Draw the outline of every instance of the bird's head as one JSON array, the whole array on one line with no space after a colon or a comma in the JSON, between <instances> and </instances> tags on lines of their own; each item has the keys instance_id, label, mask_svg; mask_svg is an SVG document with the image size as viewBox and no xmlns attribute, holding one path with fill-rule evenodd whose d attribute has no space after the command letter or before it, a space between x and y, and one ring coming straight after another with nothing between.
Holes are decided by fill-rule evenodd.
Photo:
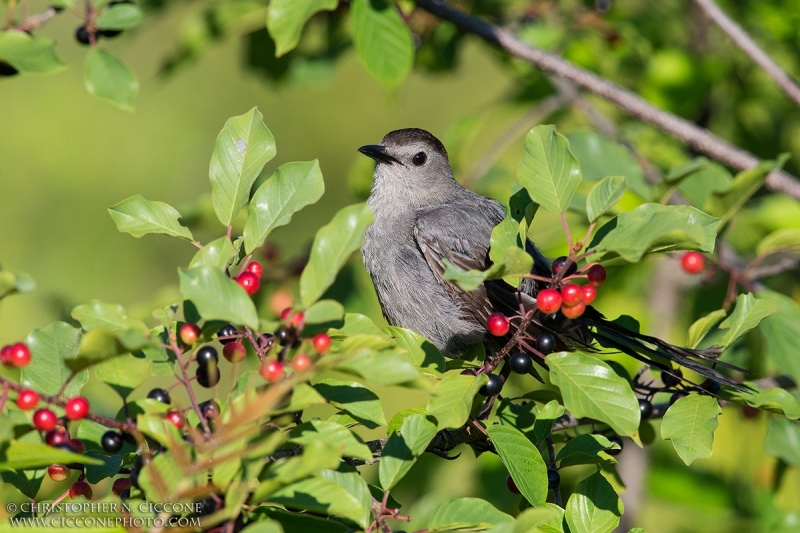
<instances>
[{"instance_id":1,"label":"bird's head","mask_svg":"<svg viewBox=\"0 0 800 533\"><path fill-rule=\"evenodd\" d=\"M384 137L379 145L368 145L360 147L358 151L376 161L372 192L373 196L401 196L395 200L416 205L423 205L442 200L455 187L459 187L454 179L445 147L434 135L422 129L411 128L392 131Z\"/></svg>"}]
</instances>

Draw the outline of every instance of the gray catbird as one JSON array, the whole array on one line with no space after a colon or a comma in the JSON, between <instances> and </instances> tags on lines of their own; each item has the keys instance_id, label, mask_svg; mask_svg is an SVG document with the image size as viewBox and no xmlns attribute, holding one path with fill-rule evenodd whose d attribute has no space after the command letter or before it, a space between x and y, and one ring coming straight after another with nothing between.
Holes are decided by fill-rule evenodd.
<instances>
[{"instance_id":1,"label":"gray catbird","mask_svg":"<svg viewBox=\"0 0 800 533\"><path fill-rule=\"evenodd\" d=\"M506 210L503 204L472 192L460 185L453 176L445 147L434 135L422 129L401 129L388 133L378 145L362 146L359 151L376 161L374 179L368 203L376 218L367 231L362 251L365 264L374 284L384 315L390 324L415 331L429 339L448 357L457 357L469 346L488 339L485 321L491 312L500 311L510 316L518 312L520 303L527 309L535 309L535 296L540 287L530 279L524 280L520 292L501 280L489 280L473 291L465 291L442 277L445 259L463 270L484 270L491 265L488 256L492 229L503 220ZM740 389L736 381L701 362L710 361L722 366L732 366L717 360L719 349L695 350L674 346L656 338L644 335L607 320L590 305L580 318L571 320L535 315L528 332L535 337L545 330L556 336L558 349L578 349L597 351L596 344L622 352L669 372L673 361L716 381ZM550 264L529 240L526 247L534 259L534 273L550 278Z\"/></svg>"}]
</instances>

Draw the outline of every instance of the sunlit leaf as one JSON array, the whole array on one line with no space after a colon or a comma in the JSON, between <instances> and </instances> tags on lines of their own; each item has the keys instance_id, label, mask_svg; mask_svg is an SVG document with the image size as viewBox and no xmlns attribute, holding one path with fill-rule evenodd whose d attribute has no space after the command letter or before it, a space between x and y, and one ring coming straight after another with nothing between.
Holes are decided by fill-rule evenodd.
<instances>
[{"instance_id":1,"label":"sunlit leaf","mask_svg":"<svg viewBox=\"0 0 800 533\"><path fill-rule=\"evenodd\" d=\"M587 197L586 204L587 216L590 222L596 222L600 217L611 209L621 198L625 192L627 185L627 179L623 176L610 176L603 179L594 186Z\"/></svg>"},{"instance_id":2,"label":"sunlit leaf","mask_svg":"<svg viewBox=\"0 0 800 533\"><path fill-rule=\"evenodd\" d=\"M695 394L691 394L677 400L665 413L661 427L661 436L666 440L671 440L676 451L683 461L688 465L698 458L707 458L711 456L714 433L719 424L718 417L722 411L716 399L710 396Z\"/></svg>"},{"instance_id":3,"label":"sunlit leaf","mask_svg":"<svg viewBox=\"0 0 800 533\"><path fill-rule=\"evenodd\" d=\"M85 59L84 82L87 90L91 93L110 102L127 111L133 111L133 101L139 90L139 84L133 72L112 53L98 48L92 48L87 54Z\"/></svg>"},{"instance_id":4,"label":"sunlit leaf","mask_svg":"<svg viewBox=\"0 0 800 533\"><path fill-rule=\"evenodd\" d=\"M414 46L411 32L401 17L394 4L383 0L354 0L351 6L351 14L353 22L353 39L358 56L370 74L377 80L390 85L396 85L403 81L412 69L414 56Z\"/></svg>"},{"instance_id":5,"label":"sunlit leaf","mask_svg":"<svg viewBox=\"0 0 800 533\"><path fill-rule=\"evenodd\" d=\"M334 10L338 4L338 0L272 0L269 5L267 20L267 28L276 45L275 57L279 57L295 48L299 42L303 26L316 12L323 10Z\"/></svg>"},{"instance_id":6,"label":"sunlit leaf","mask_svg":"<svg viewBox=\"0 0 800 533\"><path fill-rule=\"evenodd\" d=\"M36 73L44 73L56 71L66 67L55 54L53 43L46 39L32 36L23 31L10 29L0 32L0 59L11 65L21 72Z\"/></svg>"},{"instance_id":7,"label":"sunlit leaf","mask_svg":"<svg viewBox=\"0 0 800 533\"><path fill-rule=\"evenodd\" d=\"M96 27L101 30L123 30L132 28L138 25L143 19L143 14L140 8L133 3L125 2L119 2L112 5L106 10L102 12L95 22Z\"/></svg>"},{"instance_id":8,"label":"sunlit leaf","mask_svg":"<svg viewBox=\"0 0 800 533\"><path fill-rule=\"evenodd\" d=\"M513 427L500 425L494 425L487 428L487 432L499 455L517 487L530 504L536 507L544 504L548 495L547 467L539 451L525 435Z\"/></svg>"},{"instance_id":9,"label":"sunlit leaf","mask_svg":"<svg viewBox=\"0 0 800 533\"><path fill-rule=\"evenodd\" d=\"M189 229L179 223L180 213L171 206L163 202L151 201L140 195L135 195L123 201L108 209L110 215L114 221L119 231L128 233L138 238L148 234L162 234L186 239L192 241L193 237Z\"/></svg>"},{"instance_id":10,"label":"sunlit leaf","mask_svg":"<svg viewBox=\"0 0 800 533\"><path fill-rule=\"evenodd\" d=\"M483 374L476 376L463 375L454 372L444 377L434 388L426 409L427 413L436 419L440 430L460 427L465 424L469 416L473 400L481 386L487 382L487 377Z\"/></svg>"},{"instance_id":11,"label":"sunlit leaf","mask_svg":"<svg viewBox=\"0 0 800 533\"><path fill-rule=\"evenodd\" d=\"M451 531L455 529L467 529L484 528L506 522L513 522L513 518L509 515L498 510L488 502L479 498L452 498L441 504L434 512L428 523L428 530L432 533L438 531Z\"/></svg>"},{"instance_id":12,"label":"sunlit leaf","mask_svg":"<svg viewBox=\"0 0 800 533\"><path fill-rule=\"evenodd\" d=\"M719 324L719 328L727 331L719 342L723 346L729 346L748 332L756 327L765 318L774 314L778 311L778 306L776 302L766 299L758 299L751 294L740 294L737 299L735 308L729 317Z\"/></svg>"},{"instance_id":13,"label":"sunlit leaf","mask_svg":"<svg viewBox=\"0 0 800 533\"><path fill-rule=\"evenodd\" d=\"M44 328L33 330L25 340L31 352L31 362L21 370L21 383L26 387L35 389L40 393L51 395L57 394L65 381L72 373L65 361L76 357L79 353L81 339L80 330L64 322L54 322ZM69 397L79 395L81 389L88 379L88 373L81 370L70 382L63 393Z\"/></svg>"},{"instance_id":14,"label":"sunlit leaf","mask_svg":"<svg viewBox=\"0 0 800 533\"><path fill-rule=\"evenodd\" d=\"M597 472L579 482L574 493L570 497L565 508L565 518L571 533L610 533L618 526L623 510L623 503L611 485L600 473Z\"/></svg>"},{"instance_id":15,"label":"sunlit leaf","mask_svg":"<svg viewBox=\"0 0 800 533\"><path fill-rule=\"evenodd\" d=\"M193 302L201 316L207 320L220 320L229 322L233 324L248 326L253 329L258 329L258 316L253 302L242 287L218 269L213 267L204 266L179 271L180 283L180 292L185 298Z\"/></svg>"},{"instance_id":16,"label":"sunlit leaf","mask_svg":"<svg viewBox=\"0 0 800 533\"><path fill-rule=\"evenodd\" d=\"M555 212L565 212L576 189L581 180L581 172L580 165L569 149L569 141L563 136L557 133L553 125L542 125L534 128L527 134L523 155L517 171L518 180L528 192L532 200L548 210Z\"/></svg>"},{"instance_id":17,"label":"sunlit leaf","mask_svg":"<svg viewBox=\"0 0 800 533\"><path fill-rule=\"evenodd\" d=\"M331 379L326 379L314 384L314 388L327 400L333 405L345 411L369 427L374 427L386 425L386 421L380 400L377 395L365 386L357 382L348 382Z\"/></svg>"},{"instance_id":18,"label":"sunlit leaf","mask_svg":"<svg viewBox=\"0 0 800 533\"><path fill-rule=\"evenodd\" d=\"M382 451L379 469L379 477L382 488L387 491L392 489L408 472L419 457L425 450L437 433L437 426L433 418L422 414L411 414L403 420L399 433L391 432L388 440Z\"/></svg>"}]
</instances>

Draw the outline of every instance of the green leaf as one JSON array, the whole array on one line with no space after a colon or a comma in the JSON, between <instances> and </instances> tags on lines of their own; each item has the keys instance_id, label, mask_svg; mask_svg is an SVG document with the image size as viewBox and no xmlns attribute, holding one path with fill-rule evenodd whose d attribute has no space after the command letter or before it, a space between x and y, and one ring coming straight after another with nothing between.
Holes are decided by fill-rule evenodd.
<instances>
[{"instance_id":1,"label":"green leaf","mask_svg":"<svg viewBox=\"0 0 800 533\"><path fill-rule=\"evenodd\" d=\"M341 465L338 470L325 470L320 473L321 477L335 483L341 487L354 497L359 502L364 510L364 514L356 522L365 529L373 521L371 510L372 496L369 485L364 480L359 471L352 467ZM308 531L318 531L316 529Z\"/></svg>"},{"instance_id":2,"label":"green leaf","mask_svg":"<svg viewBox=\"0 0 800 533\"><path fill-rule=\"evenodd\" d=\"M716 399L710 396L691 394L677 400L665 413L661 427L661 434L663 439L672 441L674 448L685 464L690 465L695 459L711 457L714 432L719 425L718 416L722 411Z\"/></svg>"},{"instance_id":3,"label":"green leaf","mask_svg":"<svg viewBox=\"0 0 800 533\"><path fill-rule=\"evenodd\" d=\"M688 344L690 348L696 348L711 329L727 315L726 310L720 309L712 312L696 321L690 326L688 334Z\"/></svg>"},{"instance_id":4,"label":"green leaf","mask_svg":"<svg viewBox=\"0 0 800 533\"><path fill-rule=\"evenodd\" d=\"M578 352L563 352L549 355L547 361L550 368L550 379L561 391L566 409L577 418L588 417L606 423L620 435L631 436L637 433L640 420L640 414L638 402L628 382L617 375L609 365L594 357Z\"/></svg>"},{"instance_id":5,"label":"green leaf","mask_svg":"<svg viewBox=\"0 0 800 533\"><path fill-rule=\"evenodd\" d=\"M351 6L351 14L353 22L353 38L358 57L372 76L380 82L390 85L398 85L404 80L411 70L414 58L414 45L411 33L394 5L384 0L354 0Z\"/></svg>"},{"instance_id":6,"label":"green leaf","mask_svg":"<svg viewBox=\"0 0 800 533\"><path fill-rule=\"evenodd\" d=\"M757 299L753 294L740 294L737 299L735 308L731 315L720 324L719 328L728 330L719 342L723 347L727 347L731 345L749 331L755 328L765 318L774 314L778 311L778 306L776 302L764 298Z\"/></svg>"},{"instance_id":7,"label":"green leaf","mask_svg":"<svg viewBox=\"0 0 800 533\"><path fill-rule=\"evenodd\" d=\"M315 303L305 311L305 325L332 323L341 321L344 316L344 308L341 303L334 300L320 300Z\"/></svg>"},{"instance_id":8,"label":"green leaf","mask_svg":"<svg viewBox=\"0 0 800 533\"><path fill-rule=\"evenodd\" d=\"M242 533L285 533L283 528L280 523L272 520L261 520L257 521L252 521L242 530Z\"/></svg>"},{"instance_id":9,"label":"green leaf","mask_svg":"<svg viewBox=\"0 0 800 533\"><path fill-rule=\"evenodd\" d=\"M300 456L280 461L261 476L262 482L254 492L253 501L258 502L263 500L284 486L309 477L317 475L324 470L337 468L341 461L341 457L331 448L320 441L311 441Z\"/></svg>"},{"instance_id":10,"label":"green leaf","mask_svg":"<svg viewBox=\"0 0 800 533\"><path fill-rule=\"evenodd\" d=\"M800 406L795 398L791 393L784 389L779 387L775 387L767 389L760 389L756 382L747 382L743 385L750 386L751 392L744 392L731 389L726 389L721 392L724 398L728 400L784 415L786 417L794 420L800 418Z\"/></svg>"},{"instance_id":11,"label":"green leaf","mask_svg":"<svg viewBox=\"0 0 800 533\"><path fill-rule=\"evenodd\" d=\"M731 187L733 179L729 171L723 166L711 161L705 160L705 164L690 173L679 182L678 191L693 205L700 208L704 207L711 196L717 194L721 194L727 192Z\"/></svg>"},{"instance_id":12,"label":"green leaf","mask_svg":"<svg viewBox=\"0 0 800 533\"><path fill-rule=\"evenodd\" d=\"M330 223L320 229L315 236L310 255L309 261L300 278L300 293L303 306L308 307L321 297L334 281L339 271L351 254L361 246L367 228L373 221L374 217L369 207L364 202L343 208L334 216Z\"/></svg>"},{"instance_id":13,"label":"green leaf","mask_svg":"<svg viewBox=\"0 0 800 533\"><path fill-rule=\"evenodd\" d=\"M620 449L619 445L615 443L611 443L605 436L594 434L582 434L568 441L558 453L556 458L559 463L559 468L581 464L593 464L602 463L608 461L609 457L603 457L598 454L609 449Z\"/></svg>"},{"instance_id":14,"label":"green leaf","mask_svg":"<svg viewBox=\"0 0 800 533\"><path fill-rule=\"evenodd\" d=\"M610 533L618 526L623 510L623 503L610 484L600 473L596 472L578 484L575 491L569 499L565 509L565 518L571 533Z\"/></svg>"},{"instance_id":15,"label":"green leaf","mask_svg":"<svg viewBox=\"0 0 800 533\"><path fill-rule=\"evenodd\" d=\"M137 238L150 234L162 234L186 239L192 241L193 237L189 229L179 224L180 214L174 207L162 202L151 201L139 194L125 200L108 209L109 213L117 226L118 231L128 233Z\"/></svg>"},{"instance_id":16,"label":"green leaf","mask_svg":"<svg viewBox=\"0 0 800 533\"><path fill-rule=\"evenodd\" d=\"M408 351L408 354L416 367L420 368L423 372L433 376L439 378L445 370L445 361L443 356L436 346L422 336L413 331L398 327L391 326L383 329L393 337L396 345Z\"/></svg>"},{"instance_id":17,"label":"green leaf","mask_svg":"<svg viewBox=\"0 0 800 533\"><path fill-rule=\"evenodd\" d=\"M764 450L769 454L779 458L789 464L795 466L800 466L800 427L797 422L783 418L775 417L770 417L768 429L764 443Z\"/></svg>"},{"instance_id":18,"label":"green leaf","mask_svg":"<svg viewBox=\"0 0 800 533\"><path fill-rule=\"evenodd\" d=\"M47 467L55 463L63 464L76 463L99 465L104 464L100 460L80 454L69 452L43 444L13 440L0 457L0 471L28 469L42 467Z\"/></svg>"},{"instance_id":19,"label":"green leaf","mask_svg":"<svg viewBox=\"0 0 800 533\"><path fill-rule=\"evenodd\" d=\"M216 268L205 266L179 271L180 285L180 293L187 299L193 302L201 316L207 320L221 320L237 325L244 325L256 330L258 329L258 316L252 300L241 286Z\"/></svg>"},{"instance_id":20,"label":"green leaf","mask_svg":"<svg viewBox=\"0 0 800 533\"><path fill-rule=\"evenodd\" d=\"M13 294L29 292L35 289L36 285L35 281L27 274L23 273L15 273L0 270L0 299L2 299Z\"/></svg>"},{"instance_id":21,"label":"green leaf","mask_svg":"<svg viewBox=\"0 0 800 533\"><path fill-rule=\"evenodd\" d=\"M390 490L406 475L418 458L425 450L437 433L437 425L432 418L423 414L416 413L408 415L403 421L399 433L391 432L388 440L382 452L379 467L379 476L381 487L386 491Z\"/></svg>"},{"instance_id":22,"label":"green leaf","mask_svg":"<svg viewBox=\"0 0 800 533\"><path fill-rule=\"evenodd\" d=\"M501 459L522 495L535 507L543 505L548 497L547 467L539 451L525 435L513 427L500 425L494 425L487 428L487 432Z\"/></svg>"},{"instance_id":23,"label":"green leaf","mask_svg":"<svg viewBox=\"0 0 800 533\"><path fill-rule=\"evenodd\" d=\"M428 524L428 530L432 533L436 531L447 531L455 529L467 529L484 528L514 520L511 516L498 510L487 501L477 498L452 498L442 503L434 512Z\"/></svg>"},{"instance_id":24,"label":"green leaf","mask_svg":"<svg viewBox=\"0 0 800 533\"><path fill-rule=\"evenodd\" d=\"M332 520L328 520L310 515L291 512L275 507L267 507L263 506L256 509L253 513L262 513L267 516L280 523L285 533L300 532L327 533L348 533L350 529L339 522ZM255 524L263 523L260 521Z\"/></svg>"},{"instance_id":25,"label":"green leaf","mask_svg":"<svg viewBox=\"0 0 800 533\"><path fill-rule=\"evenodd\" d=\"M526 252L515 245L506 249L503 254L503 262L494 264L485 271L472 270L464 271L450 263L447 259L443 259L443 263L446 267L442 277L447 280L454 281L458 286L467 291L475 290L485 279L504 279L510 284L514 286L518 285L520 276L529 275L533 268L533 258Z\"/></svg>"},{"instance_id":26,"label":"green leaf","mask_svg":"<svg viewBox=\"0 0 800 533\"><path fill-rule=\"evenodd\" d=\"M207 244L196 253L189 264L189 268L201 267L202 266L213 267L225 272L231 261L238 253L228 237L221 237Z\"/></svg>"},{"instance_id":27,"label":"green leaf","mask_svg":"<svg viewBox=\"0 0 800 533\"><path fill-rule=\"evenodd\" d=\"M682 205L666 205L648 203L640 206L629 212L620 214L605 224L596 234L589 248L600 254L615 252L628 262L638 262L645 253L662 251L698 249L707 252L713 252L718 228L721 221L693 207Z\"/></svg>"},{"instance_id":28,"label":"green leaf","mask_svg":"<svg viewBox=\"0 0 800 533\"><path fill-rule=\"evenodd\" d=\"M796 381L800 382L800 360L797 356L797 351L800 344L800 305L790 298L775 292L764 290L759 293L759 299L763 298L775 301L778 307L778 312L762 321L759 326L766 343L766 352L778 368L792 376Z\"/></svg>"},{"instance_id":29,"label":"green leaf","mask_svg":"<svg viewBox=\"0 0 800 533\"><path fill-rule=\"evenodd\" d=\"M629 189L643 199L648 201L652 198L651 188L644 176L641 166L626 147L616 142L612 141L593 131L580 131L571 133L566 136L569 141L570 151L579 160L583 178L590 181L597 181L609 176L622 176L626 177Z\"/></svg>"},{"instance_id":30,"label":"green leaf","mask_svg":"<svg viewBox=\"0 0 800 533\"><path fill-rule=\"evenodd\" d=\"M288 224L295 213L304 207L318 201L324 193L324 183L317 159L309 162L295 162L282 165L256 191L249 204L247 221L244 231L245 250L248 254L262 245L271 232L276 228ZM274 2L270 7L270 14L274 8ZM297 2L302 4L304 0Z\"/></svg>"},{"instance_id":31,"label":"green leaf","mask_svg":"<svg viewBox=\"0 0 800 533\"><path fill-rule=\"evenodd\" d=\"M419 377L419 373L414 365L405 357L387 350L381 351L370 349L361 349L355 353L346 355L344 362L336 364L335 369L339 371L345 372L362 377L366 380L377 385L398 385L412 382Z\"/></svg>"},{"instance_id":32,"label":"green leaf","mask_svg":"<svg viewBox=\"0 0 800 533\"><path fill-rule=\"evenodd\" d=\"M101 30L124 30L132 28L138 25L143 20L143 14L140 8L132 3L117 3L112 5L106 10L102 12L95 22L96 27Z\"/></svg>"},{"instance_id":33,"label":"green leaf","mask_svg":"<svg viewBox=\"0 0 800 533\"><path fill-rule=\"evenodd\" d=\"M317 420L311 420L292 429L289 434L290 441L303 445L307 445L313 441L321 441L335 450L342 456L368 461L372 460L372 453L362 440L349 429L333 422Z\"/></svg>"},{"instance_id":34,"label":"green leaf","mask_svg":"<svg viewBox=\"0 0 800 533\"><path fill-rule=\"evenodd\" d=\"M134 327L147 328L144 324L140 322L129 318L126 311L121 305L115 304L107 304L98 300L93 300L85 304L80 305L72 309L71 313L71 317L80 322L84 330L87 331L98 328L103 328L109 331L116 332L122 332Z\"/></svg>"},{"instance_id":35,"label":"green leaf","mask_svg":"<svg viewBox=\"0 0 800 533\"><path fill-rule=\"evenodd\" d=\"M796 252L800 251L800 228L782 228L768 235L760 241L756 249L756 253L760 256L764 256L770 254L780 252Z\"/></svg>"},{"instance_id":36,"label":"green leaf","mask_svg":"<svg viewBox=\"0 0 800 533\"><path fill-rule=\"evenodd\" d=\"M112 53L98 48L92 48L87 54L85 59L84 82L87 90L92 94L108 101L127 111L133 111L133 101L139 90L139 84L133 72Z\"/></svg>"},{"instance_id":37,"label":"green leaf","mask_svg":"<svg viewBox=\"0 0 800 533\"><path fill-rule=\"evenodd\" d=\"M518 180L528 192L532 200L548 210L555 212L565 212L581 179L580 165L569 149L569 141L563 136L557 133L553 125L541 125L532 129L526 136L523 156L517 171Z\"/></svg>"},{"instance_id":38,"label":"green leaf","mask_svg":"<svg viewBox=\"0 0 800 533\"><path fill-rule=\"evenodd\" d=\"M444 377L434 388L426 408L426 412L437 420L439 430L459 428L465 424L469 416L473 400L478 391L488 380L484 374L473 376L463 375L454 372Z\"/></svg>"},{"instance_id":39,"label":"green leaf","mask_svg":"<svg viewBox=\"0 0 800 533\"><path fill-rule=\"evenodd\" d=\"M563 533L564 510L554 504L547 503L542 506L535 508L529 508L523 511L516 519L513 533Z\"/></svg>"},{"instance_id":40,"label":"green leaf","mask_svg":"<svg viewBox=\"0 0 800 533\"><path fill-rule=\"evenodd\" d=\"M600 217L611 209L622 197L627 187L627 179L623 176L608 176L594 186L587 197L586 204L587 215L590 222L596 222Z\"/></svg>"},{"instance_id":41,"label":"green leaf","mask_svg":"<svg viewBox=\"0 0 800 533\"><path fill-rule=\"evenodd\" d=\"M540 409L536 406L535 411L535 421L532 430L535 442L538 446L551 432L553 424L565 413L566 409L557 400L551 400Z\"/></svg>"},{"instance_id":42,"label":"green leaf","mask_svg":"<svg viewBox=\"0 0 800 533\"><path fill-rule=\"evenodd\" d=\"M266 163L276 155L276 147L274 137L264 124L262 115L255 106L245 114L229 118L217 138L210 164L209 173L212 189L212 202L217 217L224 226L230 226L238 213L247 201L253 184Z\"/></svg>"},{"instance_id":43,"label":"green leaf","mask_svg":"<svg viewBox=\"0 0 800 533\"><path fill-rule=\"evenodd\" d=\"M115 389L123 398L127 398L133 390L146 381L151 376L152 361L146 358L136 357L130 354L125 354L120 356L109 359L100 363L94 367L95 377Z\"/></svg>"},{"instance_id":44,"label":"green leaf","mask_svg":"<svg viewBox=\"0 0 800 533\"><path fill-rule=\"evenodd\" d=\"M279 409L272 411L273 414L279 414L287 412L295 412L304 410L313 405L317 405L326 403L325 399L313 388L309 385L305 383L300 383L294 386L288 405ZM253 376L261 382L265 382L258 373L257 371L248 371L253 373ZM233 390L230 396L233 397Z\"/></svg>"},{"instance_id":45,"label":"green leaf","mask_svg":"<svg viewBox=\"0 0 800 533\"><path fill-rule=\"evenodd\" d=\"M102 328L97 328L86 333L81 340L79 354L77 357L66 359L65 363L68 368L73 371L78 371L86 369L101 362L119 355L124 352L124 348L122 347L114 333Z\"/></svg>"},{"instance_id":46,"label":"green leaf","mask_svg":"<svg viewBox=\"0 0 800 533\"><path fill-rule=\"evenodd\" d=\"M270 496L270 501L281 504L288 508L318 514L336 516L354 521L360 522L366 511L360 501L336 483L319 477L312 477L285 487Z\"/></svg>"},{"instance_id":47,"label":"green leaf","mask_svg":"<svg viewBox=\"0 0 800 533\"><path fill-rule=\"evenodd\" d=\"M30 73L46 73L64 69L65 65L55 55L53 43L47 39L34 37L23 31L15 30L0 31L0 59L8 63L21 72Z\"/></svg>"},{"instance_id":48,"label":"green leaf","mask_svg":"<svg viewBox=\"0 0 800 533\"><path fill-rule=\"evenodd\" d=\"M365 386L357 382L348 382L331 379L324 379L313 386L323 397L336 407L346 412L370 428L387 425L380 400L377 395Z\"/></svg>"},{"instance_id":49,"label":"green leaf","mask_svg":"<svg viewBox=\"0 0 800 533\"><path fill-rule=\"evenodd\" d=\"M471 291L477 288L486 280L487 276L486 271L473 270L465 271L452 264L448 259L444 258L442 262L445 267L442 277L445 280L452 281L459 287L465 291Z\"/></svg>"},{"instance_id":50,"label":"green leaf","mask_svg":"<svg viewBox=\"0 0 800 533\"><path fill-rule=\"evenodd\" d=\"M267 27L276 47L275 56L280 57L295 48L299 41L303 27L312 16L319 11L324 10L330 11L336 8L339 0L271 0L267 17Z\"/></svg>"},{"instance_id":51,"label":"green leaf","mask_svg":"<svg viewBox=\"0 0 800 533\"><path fill-rule=\"evenodd\" d=\"M80 330L64 322L54 322L44 328L33 330L25 340L31 352L31 362L21 370L21 382L25 387L35 389L41 394L54 395L58 393L65 381L72 373L66 365L65 360L76 358L79 352L81 339ZM82 370L71 380L64 393L68 397L77 396L88 379L88 373Z\"/></svg>"},{"instance_id":52,"label":"green leaf","mask_svg":"<svg viewBox=\"0 0 800 533\"><path fill-rule=\"evenodd\" d=\"M736 175L729 189L711 196L704 206L704 210L710 214L720 218L723 223L728 221L761 187L769 172L782 166L785 159L781 158L777 161L765 161L753 168L743 171Z\"/></svg>"}]
</instances>

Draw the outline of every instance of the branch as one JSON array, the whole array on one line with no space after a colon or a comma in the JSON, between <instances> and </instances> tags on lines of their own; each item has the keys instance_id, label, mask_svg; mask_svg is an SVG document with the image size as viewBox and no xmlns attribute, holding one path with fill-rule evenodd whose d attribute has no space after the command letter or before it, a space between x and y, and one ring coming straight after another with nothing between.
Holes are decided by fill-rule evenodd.
<instances>
[{"instance_id":1,"label":"branch","mask_svg":"<svg viewBox=\"0 0 800 533\"><path fill-rule=\"evenodd\" d=\"M448 6L441 0L417 0L417 6L437 17L451 22L462 30L476 35L488 42L501 48L511 55L527 62L545 71L585 89L592 93L613 103L629 115L650 123L679 139L696 150L734 169L743 170L754 167L761 162L756 156L722 139L689 121L654 106L632 92L587 70L581 68L562 58L531 46L519 38L511 31L494 26ZM800 182L788 173L776 170L770 173L765 183L770 190L784 193L800 201Z\"/></svg>"},{"instance_id":2,"label":"branch","mask_svg":"<svg viewBox=\"0 0 800 533\"><path fill-rule=\"evenodd\" d=\"M729 38L775 81L788 97L800 107L800 87L768 54L763 51L753 39L712 0L695 0L695 2L710 20L714 22Z\"/></svg>"},{"instance_id":3,"label":"branch","mask_svg":"<svg viewBox=\"0 0 800 533\"><path fill-rule=\"evenodd\" d=\"M37 28L41 26L54 17L60 10L51 6L41 13L36 15L30 16L20 23L16 25L14 29L27 32Z\"/></svg>"}]
</instances>

